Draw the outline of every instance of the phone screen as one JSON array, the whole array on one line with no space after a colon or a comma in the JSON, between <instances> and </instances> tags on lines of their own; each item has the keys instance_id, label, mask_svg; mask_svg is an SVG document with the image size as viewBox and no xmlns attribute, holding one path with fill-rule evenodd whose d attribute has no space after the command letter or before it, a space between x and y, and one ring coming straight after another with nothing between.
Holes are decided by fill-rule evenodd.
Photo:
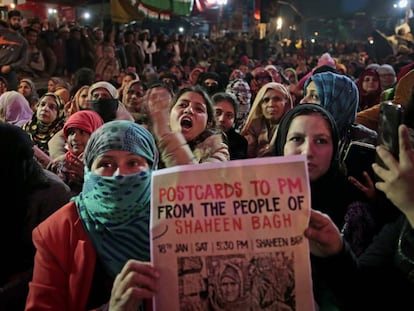
<instances>
[{"instance_id":1,"label":"phone screen","mask_svg":"<svg viewBox=\"0 0 414 311\"><path fill-rule=\"evenodd\" d=\"M394 104L390 101L380 103L380 108L378 130L378 138L377 145L383 145L397 160L399 156L399 144L398 131L399 125L403 123L403 107L398 104ZM386 168L386 166L378 156L376 156L376 162L383 167Z\"/></svg>"}]
</instances>

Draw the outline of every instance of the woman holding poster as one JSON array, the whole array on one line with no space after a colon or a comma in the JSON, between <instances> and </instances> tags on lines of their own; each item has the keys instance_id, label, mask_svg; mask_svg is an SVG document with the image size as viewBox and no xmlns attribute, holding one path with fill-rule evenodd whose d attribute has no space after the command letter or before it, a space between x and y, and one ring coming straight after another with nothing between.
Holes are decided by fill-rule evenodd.
<instances>
[{"instance_id":1,"label":"woman holding poster","mask_svg":"<svg viewBox=\"0 0 414 311\"><path fill-rule=\"evenodd\" d=\"M158 152L153 137L146 129L131 121L120 120L107 122L91 134L84 153L85 172L82 192L33 230L32 238L36 249L33 278L29 285L29 291L25 310L89 310L93 309L128 310L152 310L151 299L158 288L158 272L148 263L150 255L149 227L151 174L158 166Z\"/></svg>"},{"instance_id":2,"label":"woman holding poster","mask_svg":"<svg viewBox=\"0 0 414 311\"><path fill-rule=\"evenodd\" d=\"M274 150L276 155L284 155L305 154L307 158L308 172L311 185L311 205L313 209L318 210L329 215L338 228L342 228L343 236L347 239L357 256L371 243L373 235L377 232L375 220L370 210L370 206L364 202L363 193L358 191L348 180L339 168L338 151L338 145L339 137L335 121L330 113L321 106L312 104L303 104L295 107L282 118L275 142ZM333 302L325 296L327 292L322 285L315 282L315 295L317 302L322 309ZM313 274L319 274L314 269Z\"/></svg>"},{"instance_id":3,"label":"woman holding poster","mask_svg":"<svg viewBox=\"0 0 414 311\"><path fill-rule=\"evenodd\" d=\"M387 169L381 167L377 164L373 164L374 171L383 181L375 183L376 188L384 193L402 213L396 221L385 226L383 228L369 247L356 259L340 232L328 216L316 211L312 211L309 226L304 233L309 240L311 253L317 258L313 262L313 267L317 268L322 272L319 276L324 278L330 287L346 305L346 310L414 310L413 294L414 290L414 199L412 186L414 182L414 151L410 141L408 128L403 124L399 128L399 143L400 149L399 160L395 159L383 146L377 148L378 155L386 165Z\"/></svg>"}]
</instances>

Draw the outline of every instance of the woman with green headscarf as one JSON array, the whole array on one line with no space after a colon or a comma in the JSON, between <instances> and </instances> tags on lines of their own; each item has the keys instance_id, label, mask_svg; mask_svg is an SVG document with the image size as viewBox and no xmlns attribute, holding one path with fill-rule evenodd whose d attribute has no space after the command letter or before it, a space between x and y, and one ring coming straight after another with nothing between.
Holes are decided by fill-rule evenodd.
<instances>
[{"instance_id":1,"label":"woman with green headscarf","mask_svg":"<svg viewBox=\"0 0 414 311\"><path fill-rule=\"evenodd\" d=\"M158 286L158 273L148 262L150 258L149 228L151 173L158 166L158 153L154 139L146 129L131 121L119 120L106 123L92 134L87 144L84 157L85 171L82 192L35 229L32 235L36 250L33 278L30 287L25 310L32 310L41 308L51 310L90 310L107 306L111 298L110 308L121 310L132 305L140 310L152 310L150 301L145 299L151 298Z\"/></svg>"}]
</instances>

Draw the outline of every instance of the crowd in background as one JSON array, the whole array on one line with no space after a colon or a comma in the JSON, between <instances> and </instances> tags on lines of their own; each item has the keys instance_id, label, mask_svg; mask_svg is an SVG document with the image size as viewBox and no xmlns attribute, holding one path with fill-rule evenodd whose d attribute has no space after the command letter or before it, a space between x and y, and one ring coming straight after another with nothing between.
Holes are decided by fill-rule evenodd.
<instances>
[{"instance_id":1,"label":"crowd in background","mask_svg":"<svg viewBox=\"0 0 414 311\"><path fill-rule=\"evenodd\" d=\"M332 280L320 257L341 254L350 261L358 259L369 268L363 271L372 278L367 252L372 256L378 233L395 242L389 244L388 260L404 240L404 258L396 257L396 269L387 268L399 292L392 290L391 298L403 297L400 303L408 303L407 290L413 288L412 273L414 269L412 252L412 224L408 205L414 201L402 189L400 199L390 196L391 182L381 169L373 169L386 180L378 187L370 164L360 176L349 175L353 163L346 162L346 152L351 142L358 141L377 147L380 102L388 100L405 107L405 122L408 128L400 129L400 144L409 155L403 155L406 171L388 158L387 162L394 172L404 171L403 186L412 181L414 160L408 138L414 136L413 110L414 48L408 43L391 55L381 59L372 58L364 44L330 43L310 48L303 45L272 43L256 34L237 34L211 39L204 35L166 34L135 27L113 28L109 31L70 23L42 22L35 18L23 22L19 11L10 11L0 30L5 39L18 40L27 48L11 51L0 51L0 138L9 153L4 153L3 163L10 164L0 175L11 182L3 194L17 198L21 189L24 194L17 202L7 202L18 207L7 217L3 218L1 240L8 239L6 246L22 248L17 252L12 252L1 272L0 308L7 305L7 310L23 310L27 298L26 310L36 310L39 305L57 306L64 301L74 309L105 307L123 311L112 287L126 289L120 278L130 270L146 275L144 283L149 292L135 294L134 304L150 309L149 299L156 289L157 272L127 259L149 260L148 246L149 198L148 175L152 170L181 165L297 154L307 154L312 208L328 215L312 214L310 225L322 224L305 232L308 238L324 244L316 252L311 247L315 302L320 310L354 310L362 294L351 291L347 294L338 284L342 279ZM127 197L146 212L136 214L127 206L116 202L115 191L102 213L92 199L103 195L106 182L120 172L110 169L118 165L139 185L140 198ZM76 252L76 259L91 271L61 273L44 258L56 256L66 266ZM273 296L269 306L278 306L284 310L295 310L295 303L279 294ZM51 239L57 248L59 239L72 241L66 250L54 253L43 239ZM140 250L126 247L124 232L139 239L143 246ZM61 282L69 282L66 277L75 282L65 291L61 289L53 301L54 292L46 290ZM86 252L80 256L74 240L91 238ZM33 209L41 209L48 192L56 204L33 216ZM114 224L123 224L123 232L101 233ZM328 229L329 242L313 233L322 227ZM75 230L59 231L63 218ZM369 283L359 275L357 289ZM111 210L117 207L122 211L122 217L115 217ZM121 189L128 188L124 182L110 180ZM376 295L373 289L365 291L369 301ZM395 229L387 235L381 230L389 225ZM116 248L122 258L115 258L110 247ZM86 274L85 292L78 290ZM126 214L133 218L134 226L127 224ZM58 231L58 240L46 233ZM85 229L79 230L76 219L85 225ZM128 134L140 144L131 144ZM35 249L30 236L35 227L34 235ZM46 81L48 85L39 87L39 81ZM116 131L123 140L117 144ZM387 157L386 151L380 151L381 157ZM36 201L30 198L40 191ZM73 293L83 296L78 301ZM341 235L346 242L337 242Z\"/></svg>"}]
</instances>

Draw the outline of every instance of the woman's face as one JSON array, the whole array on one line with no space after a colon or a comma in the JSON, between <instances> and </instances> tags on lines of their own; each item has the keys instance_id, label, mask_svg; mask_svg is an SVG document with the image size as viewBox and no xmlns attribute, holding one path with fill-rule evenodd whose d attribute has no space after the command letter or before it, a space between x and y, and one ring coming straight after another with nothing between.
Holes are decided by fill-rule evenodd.
<instances>
[{"instance_id":1,"label":"woman's face","mask_svg":"<svg viewBox=\"0 0 414 311\"><path fill-rule=\"evenodd\" d=\"M79 96L78 103L80 107L82 110L86 110L90 109L90 107L88 97L88 88L84 88L81 92Z\"/></svg>"},{"instance_id":2,"label":"woman's face","mask_svg":"<svg viewBox=\"0 0 414 311\"><path fill-rule=\"evenodd\" d=\"M45 124L50 124L54 121L55 121L58 115L59 108L57 103L54 97L50 96L43 96L45 97L41 98L37 107L37 111L36 112L38 120Z\"/></svg>"},{"instance_id":3,"label":"woman's face","mask_svg":"<svg viewBox=\"0 0 414 311\"><path fill-rule=\"evenodd\" d=\"M215 115L217 123L223 131L227 131L233 126L235 117L235 114L233 105L227 100L223 100L219 101L214 105Z\"/></svg>"},{"instance_id":4,"label":"woman's face","mask_svg":"<svg viewBox=\"0 0 414 311\"><path fill-rule=\"evenodd\" d=\"M287 100L284 94L276 90L272 89L268 89L265 93L261 101L261 107L263 116L268 120L274 122L278 122L284 114L285 105Z\"/></svg>"},{"instance_id":5,"label":"woman's face","mask_svg":"<svg viewBox=\"0 0 414 311\"><path fill-rule=\"evenodd\" d=\"M68 139L67 139L69 147L76 156L77 156L81 155L84 151L91 134L81 129L77 128L69 128L67 131Z\"/></svg>"},{"instance_id":6,"label":"woman's face","mask_svg":"<svg viewBox=\"0 0 414 311\"><path fill-rule=\"evenodd\" d=\"M21 82L18 87L18 92L22 94L26 98L31 95L32 89L29 84L25 82Z\"/></svg>"},{"instance_id":7,"label":"woman's face","mask_svg":"<svg viewBox=\"0 0 414 311\"><path fill-rule=\"evenodd\" d=\"M54 80L49 80L48 83L48 88L47 86L48 92L55 92L56 90L56 84L52 81Z\"/></svg>"},{"instance_id":8,"label":"woman's face","mask_svg":"<svg viewBox=\"0 0 414 311\"><path fill-rule=\"evenodd\" d=\"M380 87L380 82L378 78L374 76L370 75L365 75L362 82L362 88L365 92L370 93L376 92Z\"/></svg>"},{"instance_id":9,"label":"woman's face","mask_svg":"<svg viewBox=\"0 0 414 311\"><path fill-rule=\"evenodd\" d=\"M331 131L327 121L319 114L315 113L310 115L302 115L298 116L293 119L289 128L284 149L284 155L294 155L303 154L307 156L308 169L310 181L314 181L326 174L330 167L333 155L333 144Z\"/></svg>"},{"instance_id":10,"label":"woman's face","mask_svg":"<svg viewBox=\"0 0 414 311\"><path fill-rule=\"evenodd\" d=\"M220 287L223 298L225 298L227 302L233 302L239 299L240 289L240 285L237 281L232 278L225 276L220 281Z\"/></svg>"},{"instance_id":11,"label":"woman's face","mask_svg":"<svg viewBox=\"0 0 414 311\"><path fill-rule=\"evenodd\" d=\"M138 112L140 108L144 101L144 97L145 93L144 89L142 85L138 83L134 83L127 91L126 98L127 96L126 105L127 109L133 112Z\"/></svg>"},{"instance_id":12,"label":"woman's face","mask_svg":"<svg viewBox=\"0 0 414 311\"><path fill-rule=\"evenodd\" d=\"M98 156L93 162L91 167L91 171L96 174L102 176L110 176L125 175L134 174L143 171L149 170L150 168L148 161L144 158L128 151L112 150L104 153Z\"/></svg>"},{"instance_id":13,"label":"woman's face","mask_svg":"<svg viewBox=\"0 0 414 311\"><path fill-rule=\"evenodd\" d=\"M305 92L306 95L300 100L300 104L307 103L315 104L319 105L320 103L320 99L317 90L316 85L314 81L311 81L307 86Z\"/></svg>"},{"instance_id":14,"label":"woman's face","mask_svg":"<svg viewBox=\"0 0 414 311\"><path fill-rule=\"evenodd\" d=\"M185 138L187 142L193 140L205 130L207 126L208 114L205 99L198 93L189 91L191 92L186 92L180 96L175 104L172 108L170 114L170 127L173 132L181 132Z\"/></svg>"}]
</instances>

